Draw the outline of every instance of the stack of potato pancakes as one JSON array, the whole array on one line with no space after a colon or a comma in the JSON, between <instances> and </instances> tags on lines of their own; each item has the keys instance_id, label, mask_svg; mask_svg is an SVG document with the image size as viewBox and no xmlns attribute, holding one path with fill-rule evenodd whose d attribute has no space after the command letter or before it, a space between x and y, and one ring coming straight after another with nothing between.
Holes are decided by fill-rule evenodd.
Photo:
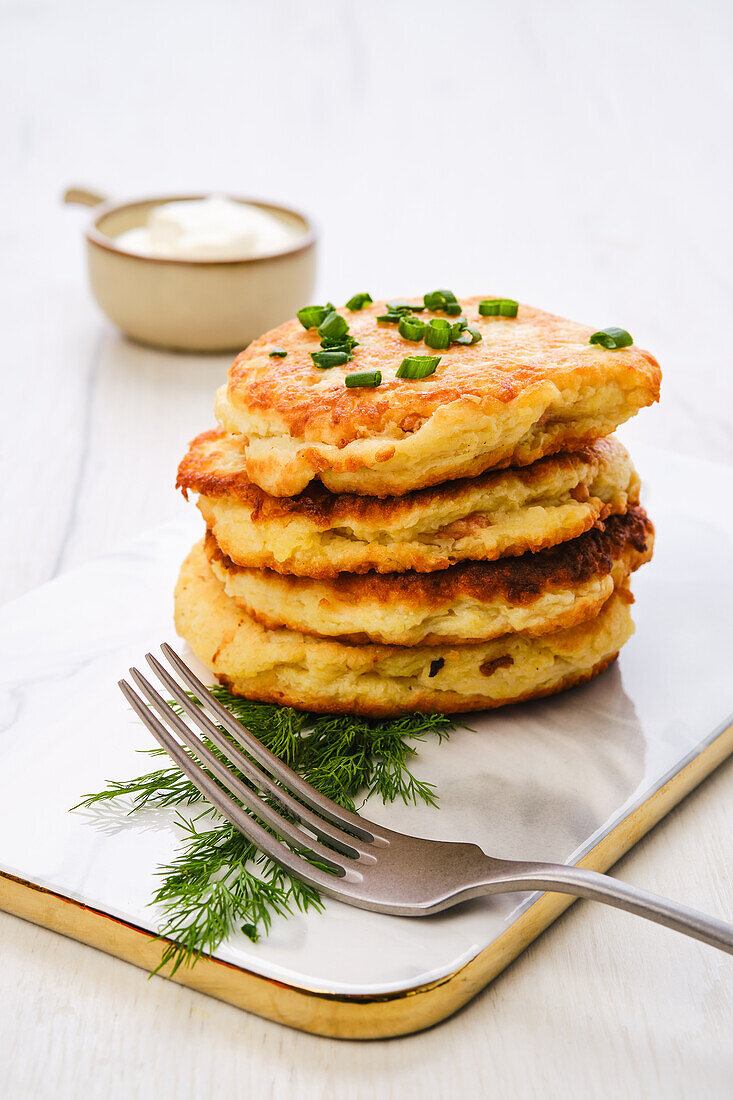
<instances>
[{"instance_id":1,"label":"stack of potato pancakes","mask_svg":"<svg viewBox=\"0 0 733 1100\"><path fill-rule=\"evenodd\" d=\"M639 480L626 449L609 433L658 397L661 374L656 360L620 329L594 330L506 299L457 298L449 291L437 291L410 302L376 302L359 294L344 307L314 306L259 339L237 357L216 400L219 427L195 438L179 469L178 487L196 492L208 531L183 564L176 592L176 627L197 655L234 694L313 711L385 716L418 710L452 712L484 709L548 694L584 682L604 670L633 632L629 576L652 555L653 527L639 503Z\"/></svg>"}]
</instances>

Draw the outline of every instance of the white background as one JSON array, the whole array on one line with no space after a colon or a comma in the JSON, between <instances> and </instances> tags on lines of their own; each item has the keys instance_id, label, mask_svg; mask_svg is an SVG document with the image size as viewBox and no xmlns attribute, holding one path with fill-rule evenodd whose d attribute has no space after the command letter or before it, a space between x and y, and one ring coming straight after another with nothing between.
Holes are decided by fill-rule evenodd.
<instances>
[{"instance_id":1,"label":"white background","mask_svg":"<svg viewBox=\"0 0 733 1100\"><path fill-rule=\"evenodd\" d=\"M357 290L402 296L445 284L459 293L503 293L596 325L621 324L658 356L665 372L662 405L641 414L624 436L731 464L731 301L731 130L733 10L724 0L689 3L394 2L384 0L75 2L4 0L0 5L0 289L2 293L2 516L0 598L11 598L183 509L172 488L176 464L189 437L211 424L213 393L228 360L153 353L122 340L96 311L87 294L81 233L89 212L59 206L63 187L80 182L120 197L217 189L294 204L312 214L321 228L319 294L340 302ZM10 1097L219 1096L232 1089L247 1097L578 1096L728 1096L733 1073L731 963L711 950L615 912L580 904L459 1016L424 1036L378 1044L337 1043L297 1034L145 975L120 962L9 917L0 916L0 1060L7 1061L4 1092ZM731 769L729 763L617 868L629 880L733 919Z\"/></svg>"}]
</instances>

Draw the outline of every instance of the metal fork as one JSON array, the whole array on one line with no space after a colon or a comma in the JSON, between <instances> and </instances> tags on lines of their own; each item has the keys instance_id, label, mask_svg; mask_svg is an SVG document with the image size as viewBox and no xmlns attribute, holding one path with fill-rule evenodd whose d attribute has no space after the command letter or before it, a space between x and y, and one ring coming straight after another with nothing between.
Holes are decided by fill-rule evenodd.
<instances>
[{"instance_id":1,"label":"metal fork","mask_svg":"<svg viewBox=\"0 0 733 1100\"><path fill-rule=\"evenodd\" d=\"M597 900L644 917L733 954L733 926L597 872L560 864L512 861L490 857L474 844L427 840L391 831L343 808L321 794L275 756L222 706L171 647L163 644L162 651L186 688L150 653L145 658L167 692L199 730L252 785L245 784L223 763L137 669L129 670L140 696L124 679L118 683L124 695L156 740L201 792L241 833L292 875L340 901L363 909L404 916L426 916L479 896L519 891L551 891ZM235 747L217 726L223 727L248 755ZM255 813L261 821L254 820L241 806ZM193 693L202 706L193 701L185 689ZM196 763L184 746L202 763ZM318 867L303 856L317 860Z\"/></svg>"}]
</instances>

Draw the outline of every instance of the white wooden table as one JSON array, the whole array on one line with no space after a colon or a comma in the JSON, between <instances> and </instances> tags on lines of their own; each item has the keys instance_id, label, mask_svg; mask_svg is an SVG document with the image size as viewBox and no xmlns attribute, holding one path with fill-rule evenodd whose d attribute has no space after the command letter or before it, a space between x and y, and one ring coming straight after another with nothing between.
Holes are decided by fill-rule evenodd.
<instances>
[{"instance_id":1,"label":"white wooden table","mask_svg":"<svg viewBox=\"0 0 733 1100\"><path fill-rule=\"evenodd\" d=\"M233 0L33 4L0 5L2 188L0 270L3 304L1 597L11 598L184 508L171 483L186 440L212 422L211 399L228 361L156 353L125 343L96 312L85 289L81 235L85 214L58 205L63 186L81 181L121 196L215 188L293 203L313 213L322 228L319 294L341 301L357 290L404 295L440 285L508 294L601 326L620 323L657 354L665 370L662 405L641 415L624 437L732 462L730 139L732 13L722 0L636 4L433 2ZM31 925L0 914L0 1054L4 1097L193 1097L384 1097L728 1097L733 1079L733 969L730 958L600 906L577 905L464 1012L428 1034L379 1044L336 1043L292 1032L171 984ZM733 764L727 764L617 867L628 880L733 919Z\"/></svg>"}]
</instances>

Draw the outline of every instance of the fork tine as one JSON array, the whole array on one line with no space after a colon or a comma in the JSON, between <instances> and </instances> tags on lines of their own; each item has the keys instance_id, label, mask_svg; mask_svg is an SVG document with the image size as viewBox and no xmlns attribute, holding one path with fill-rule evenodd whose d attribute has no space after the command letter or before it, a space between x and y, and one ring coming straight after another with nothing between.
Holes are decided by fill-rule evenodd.
<instances>
[{"instance_id":1,"label":"fork tine","mask_svg":"<svg viewBox=\"0 0 733 1100\"><path fill-rule=\"evenodd\" d=\"M121 680L117 683L125 697L138 716L162 747L199 790L235 827L264 853L291 872L297 878L322 891L338 896L339 878L310 864L280 841L237 805L189 756L125 680Z\"/></svg>"},{"instance_id":2,"label":"fork tine","mask_svg":"<svg viewBox=\"0 0 733 1100\"><path fill-rule=\"evenodd\" d=\"M362 850L354 846L353 834L344 832L334 825L326 822L296 800L283 788L278 786L267 774L236 748L214 723L180 686L180 685L152 654L147 654L146 659L167 690L204 735L252 782L280 804L282 808L296 817L322 840L334 846L344 854L354 859L363 854Z\"/></svg>"},{"instance_id":3,"label":"fork tine","mask_svg":"<svg viewBox=\"0 0 733 1100\"><path fill-rule=\"evenodd\" d=\"M208 711L270 774L312 809L343 829L364 840L371 841L377 836L383 836L386 832L371 822L344 809L332 800L322 795L258 741L211 693L168 643L163 643L161 649L180 677Z\"/></svg>"},{"instance_id":4,"label":"fork tine","mask_svg":"<svg viewBox=\"0 0 733 1100\"><path fill-rule=\"evenodd\" d=\"M172 726L180 738L199 759L243 804L280 835L298 848L312 853L341 874L344 870L343 865L336 861L336 853L305 833L299 826L287 820L260 798L258 794L240 782L233 774L207 747L200 739L172 709L136 668L131 668L130 673L135 683L166 723Z\"/></svg>"}]
</instances>

